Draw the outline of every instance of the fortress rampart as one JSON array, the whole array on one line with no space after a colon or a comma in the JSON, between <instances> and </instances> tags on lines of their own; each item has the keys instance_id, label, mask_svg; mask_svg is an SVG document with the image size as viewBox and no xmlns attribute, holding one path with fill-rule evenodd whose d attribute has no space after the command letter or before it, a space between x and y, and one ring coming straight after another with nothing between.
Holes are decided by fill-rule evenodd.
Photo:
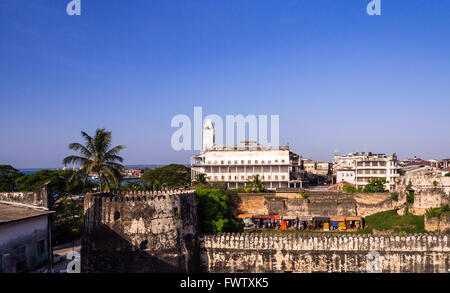
<instances>
[{"instance_id":1,"label":"fortress rampart","mask_svg":"<svg viewBox=\"0 0 450 293\"><path fill-rule=\"evenodd\" d=\"M82 272L196 272L201 271L217 273L238 272L262 273L267 272L378 272L444 273L450 270L450 234L374 235L309 233L297 234L244 233L240 234L208 235L201 237L198 228L197 212L195 191L166 191L164 192L136 192L89 194L84 197L85 223L82 240Z\"/></svg>"},{"instance_id":2,"label":"fortress rampart","mask_svg":"<svg viewBox=\"0 0 450 293\"><path fill-rule=\"evenodd\" d=\"M437 234L419 234L400 236L344 235L271 235L263 234L229 234L217 236L204 236L202 243L202 251L201 256L202 262L207 271L216 273L245 272L259 273L270 272L299 272L303 273L318 272L368 272L372 271L389 272L409 272L413 273L434 272L445 273L450 269L450 250L449 235Z\"/></svg>"},{"instance_id":3,"label":"fortress rampart","mask_svg":"<svg viewBox=\"0 0 450 293\"><path fill-rule=\"evenodd\" d=\"M161 192L137 192L115 193L87 194L84 199L85 221L82 242L81 259L83 272L195 272L198 266L196 253L197 217L194 191L165 191Z\"/></svg>"}]
</instances>

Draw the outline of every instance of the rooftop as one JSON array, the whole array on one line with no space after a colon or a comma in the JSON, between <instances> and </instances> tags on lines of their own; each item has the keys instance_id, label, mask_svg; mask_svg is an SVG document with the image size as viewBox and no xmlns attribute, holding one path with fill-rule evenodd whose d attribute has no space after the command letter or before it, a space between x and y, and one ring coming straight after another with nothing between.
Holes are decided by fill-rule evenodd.
<instances>
[{"instance_id":1,"label":"rooftop","mask_svg":"<svg viewBox=\"0 0 450 293\"><path fill-rule=\"evenodd\" d=\"M12 204L0 203L0 224L12 222L26 219L41 216L51 214L55 212L53 211L45 210L22 206Z\"/></svg>"}]
</instances>

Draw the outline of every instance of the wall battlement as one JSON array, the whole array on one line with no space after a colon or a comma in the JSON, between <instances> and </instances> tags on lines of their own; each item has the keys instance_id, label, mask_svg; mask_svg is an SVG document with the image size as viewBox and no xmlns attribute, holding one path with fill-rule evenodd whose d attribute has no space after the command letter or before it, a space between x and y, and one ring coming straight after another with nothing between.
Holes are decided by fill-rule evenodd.
<instances>
[{"instance_id":1,"label":"wall battlement","mask_svg":"<svg viewBox=\"0 0 450 293\"><path fill-rule=\"evenodd\" d=\"M373 250L382 251L389 251L428 252L432 251L443 252L450 252L450 237L442 234L414 234L401 236L377 235L325 235L321 234L311 235L268 235L263 233L255 234L245 234L234 233L222 235L204 236L204 247L213 249L217 248L230 250L237 249L274 250L303 250L326 251L369 251Z\"/></svg>"},{"instance_id":2,"label":"wall battlement","mask_svg":"<svg viewBox=\"0 0 450 293\"><path fill-rule=\"evenodd\" d=\"M365 272L372 266L371 258L374 253L379 256L379 271L384 272L447 272L450 267L450 235L440 234L414 234L401 236L377 235L280 235L254 234L227 234L216 236L207 236L203 237L201 259L206 271L219 273L242 272L260 273L273 272Z\"/></svg>"},{"instance_id":3,"label":"wall battlement","mask_svg":"<svg viewBox=\"0 0 450 293\"><path fill-rule=\"evenodd\" d=\"M87 194L84 199L85 220L82 241L82 271L87 272L191 272L196 270L196 251L197 220L195 191L178 191L146 192L131 192Z\"/></svg>"}]
</instances>

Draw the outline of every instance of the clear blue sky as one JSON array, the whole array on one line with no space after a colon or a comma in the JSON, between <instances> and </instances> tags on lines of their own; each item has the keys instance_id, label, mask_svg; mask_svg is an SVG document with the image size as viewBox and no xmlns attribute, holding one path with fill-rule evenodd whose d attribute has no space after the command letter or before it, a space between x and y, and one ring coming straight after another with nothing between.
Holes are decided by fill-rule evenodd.
<instances>
[{"instance_id":1,"label":"clear blue sky","mask_svg":"<svg viewBox=\"0 0 450 293\"><path fill-rule=\"evenodd\" d=\"M450 157L450 0L382 0L382 16L368 16L365 11L368 0L108 0L82 0L82 16L67 17L65 7L69 0L1 0L0 8L0 164L11 164L16 167L59 167L64 156L70 154L67 147L70 142L80 141L80 130L93 134L96 128L105 127L112 130L115 144L124 144L128 147L123 153L127 164L146 163L188 163L191 152L174 152L170 146L170 138L175 129L170 127L171 118L177 114L193 115L193 106L202 106L206 114L280 114L281 143L289 142L292 149L303 156L318 160L331 160L336 147L343 153L355 151L395 152L402 158L414 154L428 159Z\"/></svg>"}]
</instances>

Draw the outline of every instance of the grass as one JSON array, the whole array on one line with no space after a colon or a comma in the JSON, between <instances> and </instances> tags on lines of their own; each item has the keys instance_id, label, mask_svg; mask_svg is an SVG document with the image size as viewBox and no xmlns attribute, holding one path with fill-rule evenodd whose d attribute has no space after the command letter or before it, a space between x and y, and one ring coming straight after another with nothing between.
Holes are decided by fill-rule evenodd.
<instances>
[{"instance_id":1,"label":"grass","mask_svg":"<svg viewBox=\"0 0 450 293\"><path fill-rule=\"evenodd\" d=\"M396 210L391 210L371 215L365 218L365 222L366 228L362 230L368 233L372 233L374 229L381 231L392 231L396 233L425 233L424 224L424 216L416 216L409 213L402 216L397 214Z\"/></svg>"}]
</instances>

